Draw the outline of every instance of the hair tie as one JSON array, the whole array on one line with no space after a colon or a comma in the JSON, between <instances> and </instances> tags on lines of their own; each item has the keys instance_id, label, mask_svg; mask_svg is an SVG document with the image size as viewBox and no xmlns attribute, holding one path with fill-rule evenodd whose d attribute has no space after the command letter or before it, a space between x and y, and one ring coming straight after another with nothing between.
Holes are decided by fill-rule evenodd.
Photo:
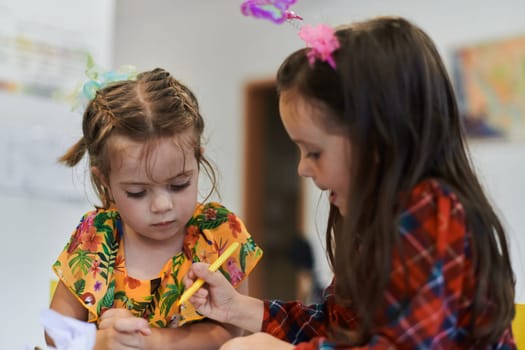
<instances>
[{"instance_id":1,"label":"hair tie","mask_svg":"<svg viewBox=\"0 0 525 350\"><path fill-rule=\"evenodd\" d=\"M300 27L298 35L306 44L309 49L307 56L310 64L312 67L316 60L320 60L328 63L333 69L337 67L332 55L334 51L340 47L340 43L335 35L335 31L329 26L325 24L320 24L315 27L308 25ZM245 0L241 5L241 12L246 16L267 19L277 24L287 22L295 26L298 20L303 20L302 17L289 10L290 6L297 2L295 0Z\"/></svg>"},{"instance_id":2,"label":"hair tie","mask_svg":"<svg viewBox=\"0 0 525 350\"><path fill-rule=\"evenodd\" d=\"M292 11L288 10L289 7L297 1L295 0L280 0L275 1L253 0L245 0L241 5L241 12L246 16L251 16L257 18L261 18L270 20L277 24L280 24L288 20L294 19L298 19L302 20L302 17L298 16Z\"/></svg>"},{"instance_id":3,"label":"hair tie","mask_svg":"<svg viewBox=\"0 0 525 350\"><path fill-rule=\"evenodd\" d=\"M83 113L89 102L95 98L97 91L106 87L112 83L120 81L135 80L137 76L137 71L135 67L130 65L123 65L115 70L105 71L99 66L95 64L91 55L88 55L85 73L87 80L78 84L76 89L68 98L71 102L72 106L72 110L79 110Z\"/></svg>"},{"instance_id":4,"label":"hair tie","mask_svg":"<svg viewBox=\"0 0 525 350\"><path fill-rule=\"evenodd\" d=\"M315 27L308 25L304 25L300 30L299 37L304 40L310 49L307 54L311 67L315 63L316 59L326 62L334 69L336 68L335 60L332 55L333 52L341 46L336 36L333 28L325 24L320 24Z\"/></svg>"}]
</instances>

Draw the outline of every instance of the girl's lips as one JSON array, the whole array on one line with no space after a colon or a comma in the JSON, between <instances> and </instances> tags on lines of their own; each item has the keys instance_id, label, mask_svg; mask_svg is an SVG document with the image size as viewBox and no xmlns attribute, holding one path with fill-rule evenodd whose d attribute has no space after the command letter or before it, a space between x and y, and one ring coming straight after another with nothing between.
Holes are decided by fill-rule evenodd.
<instances>
[{"instance_id":1,"label":"girl's lips","mask_svg":"<svg viewBox=\"0 0 525 350\"><path fill-rule=\"evenodd\" d=\"M176 221L174 220L170 221L166 221L158 223L152 224L152 226L157 227L165 227L170 225L174 223Z\"/></svg>"}]
</instances>

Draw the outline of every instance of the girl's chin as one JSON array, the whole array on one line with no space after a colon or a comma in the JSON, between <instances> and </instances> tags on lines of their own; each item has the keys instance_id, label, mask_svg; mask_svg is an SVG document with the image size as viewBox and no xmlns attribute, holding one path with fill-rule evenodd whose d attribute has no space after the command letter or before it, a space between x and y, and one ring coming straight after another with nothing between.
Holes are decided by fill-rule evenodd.
<instances>
[{"instance_id":1,"label":"girl's chin","mask_svg":"<svg viewBox=\"0 0 525 350\"><path fill-rule=\"evenodd\" d=\"M341 207L340 203L338 203L336 194L334 192L330 192L329 197L329 201L331 205L335 206L338 210L341 216L345 216L345 210Z\"/></svg>"},{"instance_id":2,"label":"girl's chin","mask_svg":"<svg viewBox=\"0 0 525 350\"><path fill-rule=\"evenodd\" d=\"M336 205L335 200L336 202L336 196L334 192L332 191L330 191L329 194L329 200L330 204L335 205Z\"/></svg>"}]
</instances>

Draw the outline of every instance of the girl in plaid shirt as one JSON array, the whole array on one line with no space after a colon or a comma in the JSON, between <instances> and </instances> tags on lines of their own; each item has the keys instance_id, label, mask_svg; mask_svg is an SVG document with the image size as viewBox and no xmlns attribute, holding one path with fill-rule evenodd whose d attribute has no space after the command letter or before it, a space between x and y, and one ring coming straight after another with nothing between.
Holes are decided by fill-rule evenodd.
<instances>
[{"instance_id":1,"label":"girl in plaid shirt","mask_svg":"<svg viewBox=\"0 0 525 350\"><path fill-rule=\"evenodd\" d=\"M514 313L514 280L505 232L485 194L469 161L454 92L443 63L432 41L420 28L401 18L381 17L337 29L332 39L319 29L317 38L323 37L322 43L336 42L329 51L320 42L309 41L309 47L292 53L281 66L277 75L281 119L286 130L300 150L299 175L311 178L320 189L328 191L331 206L326 239L329 259L335 276L321 304L306 306L298 302L259 300L237 293L220 273L207 272L207 264L195 263L184 281L188 286L197 275L208 283L190 299L199 312L213 319L243 328L255 334L230 340L221 349L511 349L515 346L510 326Z\"/></svg>"}]
</instances>

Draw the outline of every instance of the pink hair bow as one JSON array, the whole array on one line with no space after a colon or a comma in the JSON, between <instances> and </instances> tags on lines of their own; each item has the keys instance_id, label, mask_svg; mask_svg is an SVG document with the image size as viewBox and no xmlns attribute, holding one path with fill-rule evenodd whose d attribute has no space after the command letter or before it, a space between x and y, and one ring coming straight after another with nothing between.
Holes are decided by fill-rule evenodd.
<instances>
[{"instance_id":1,"label":"pink hair bow","mask_svg":"<svg viewBox=\"0 0 525 350\"><path fill-rule=\"evenodd\" d=\"M305 41L308 48L310 48L307 54L311 67L314 64L316 59L327 62L331 67L335 69L336 65L332 55L333 52L341 46L336 36L333 28L325 24L320 24L315 27L308 25L302 26L298 34L301 39Z\"/></svg>"}]
</instances>

